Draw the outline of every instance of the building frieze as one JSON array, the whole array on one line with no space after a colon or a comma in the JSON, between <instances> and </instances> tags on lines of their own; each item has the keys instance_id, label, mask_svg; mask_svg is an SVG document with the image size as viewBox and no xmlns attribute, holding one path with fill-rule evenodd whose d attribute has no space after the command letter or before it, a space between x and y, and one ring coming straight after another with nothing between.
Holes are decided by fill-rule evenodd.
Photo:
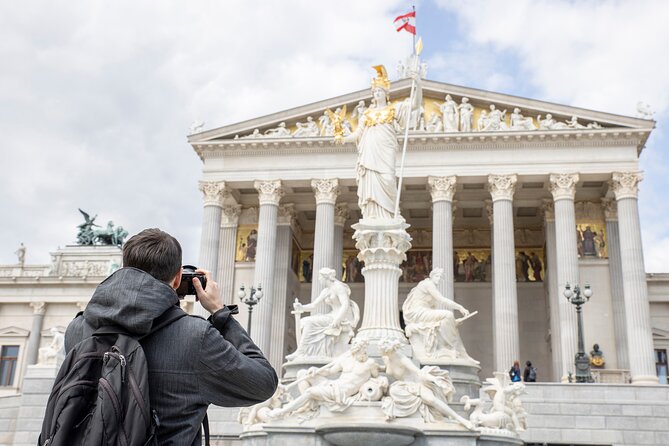
<instances>
[{"instance_id":1,"label":"building frieze","mask_svg":"<svg viewBox=\"0 0 669 446\"><path fill-rule=\"evenodd\" d=\"M650 132L643 130L607 129L594 130L550 131L500 132L455 134L451 133L437 134L414 134L409 136L410 151L475 150L511 150L571 148L586 148L635 146L639 155ZM192 143L196 152L201 159L235 156L262 156L289 155L311 153L356 153L356 147L353 143L335 144L331 137L303 138L298 141L290 138L269 140L221 140ZM399 137L400 145L403 141L403 137Z\"/></svg>"}]
</instances>

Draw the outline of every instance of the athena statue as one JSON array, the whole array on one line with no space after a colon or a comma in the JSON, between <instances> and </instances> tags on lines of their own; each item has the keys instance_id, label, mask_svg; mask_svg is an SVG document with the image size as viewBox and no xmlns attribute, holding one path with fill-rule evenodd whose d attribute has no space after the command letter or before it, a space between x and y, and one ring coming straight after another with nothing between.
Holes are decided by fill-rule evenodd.
<instances>
[{"instance_id":1,"label":"athena statue","mask_svg":"<svg viewBox=\"0 0 669 446\"><path fill-rule=\"evenodd\" d=\"M364 219L393 219L397 190L397 184L395 170L396 158L399 148L397 130L402 128L421 106L422 94L418 74L411 74L418 86L412 102L404 101L393 104L389 103L388 95L390 84L385 68L381 65L374 67L378 74L372 81L372 104L364 112L364 117L355 131L340 141L357 143L358 153L356 179L358 187L358 202Z\"/></svg>"}]
</instances>

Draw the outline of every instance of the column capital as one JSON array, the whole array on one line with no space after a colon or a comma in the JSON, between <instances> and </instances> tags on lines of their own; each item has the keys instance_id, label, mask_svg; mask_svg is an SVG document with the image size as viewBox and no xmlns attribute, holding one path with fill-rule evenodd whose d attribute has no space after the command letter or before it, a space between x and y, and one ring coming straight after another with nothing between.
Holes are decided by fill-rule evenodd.
<instances>
[{"instance_id":1,"label":"column capital","mask_svg":"<svg viewBox=\"0 0 669 446\"><path fill-rule=\"evenodd\" d=\"M485 199L484 201L486 213L489 221L489 224L492 226L494 222L493 209L493 201L490 199Z\"/></svg>"},{"instance_id":2,"label":"column capital","mask_svg":"<svg viewBox=\"0 0 669 446\"><path fill-rule=\"evenodd\" d=\"M198 185L199 190L203 193L204 206L212 206L223 207L223 199L228 196L229 192L226 187L226 183L223 181L200 181Z\"/></svg>"},{"instance_id":3,"label":"column capital","mask_svg":"<svg viewBox=\"0 0 669 446\"><path fill-rule=\"evenodd\" d=\"M456 188L457 176L446 176L440 177L428 176L428 182L429 188L433 202L440 201L452 201Z\"/></svg>"},{"instance_id":4,"label":"column capital","mask_svg":"<svg viewBox=\"0 0 669 446\"><path fill-rule=\"evenodd\" d=\"M618 217L617 207L617 203L615 199L609 198L602 198L601 201L602 208L605 216L605 221L617 221Z\"/></svg>"},{"instance_id":5,"label":"column capital","mask_svg":"<svg viewBox=\"0 0 669 446\"><path fill-rule=\"evenodd\" d=\"M488 190L492 197L492 201L505 200L512 200L515 190L515 186L517 182L517 175L513 174L509 175L496 175L492 174L488 176Z\"/></svg>"},{"instance_id":6,"label":"column capital","mask_svg":"<svg viewBox=\"0 0 669 446\"><path fill-rule=\"evenodd\" d=\"M643 180L643 176L642 172L612 172L612 178L609 182L609 187L613 190L616 200L619 200L625 198L638 198L638 183Z\"/></svg>"},{"instance_id":7,"label":"column capital","mask_svg":"<svg viewBox=\"0 0 669 446\"><path fill-rule=\"evenodd\" d=\"M338 179L312 179L311 186L314 192L317 204L324 203L335 204L340 191L339 190L339 183Z\"/></svg>"},{"instance_id":8,"label":"column capital","mask_svg":"<svg viewBox=\"0 0 669 446\"><path fill-rule=\"evenodd\" d=\"M239 217L241 213L242 207L241 205L224 205L222 209L222 217L221 226L228 228L237 226L239 221Z\"/></svg>"},{"instance_id":9,"label":"column capital","mask_svg":"<svg viewBox=\"0 0 669 446\"><path fill-rule=\"evenodd\" d=\"M555 212L554 201L550 199L543 199L541 208L543 212L544 220L547 221L554 221L555 219Z\"/></svg>"},{"instance_id":10,"label":"column capital","mask_svg":"<svg viewBox=\"0 0 669 446\"><path fill-rule=\"evenodd\" d=\"M579 175L576 173L569 173L567 174L550 174L549 181L550 179L550 190L553 196L554 201L562 199L568 199L573 201L575 197L575 187L579 180Z\"/></svg>"},{"instance_id":11,"label":"column capital","mask_svg":"<svg viewBox=\"0 0 669 446\"><path fill-rule=\"evenodd\" d=\"M278 225L287 226L292 225L295 221L297 213L292 202L279 206L278 210L277 223Z\"/></svg>"},{"instance_id":12,"label":"column capital","mask_svg":"<svg viewBox=\"0 0 669 446\"><path fill-rule=\"evenodd\" d=\"M335 206L335 211L334 222L335 226L344 226L350 215L350 211L348 205L345 203L340 203Z\"/></svg>"},{"instance_id":13,"label":"column capital","mask_svg":"<svg viewBox=\"0 0 669 446\"><path fill-rule=\"evenodd\" d=\"M284 194L284 191L282 185L281 180L271 180L269 181L259 180L254 181L254 188L259 192L259 201L260 205L271 205L278 206L280 201Z\"/></svg>"},{"instance_id":14,"label":"column capital","mask_svg":"<svg viewBox=\"0 0 669 446\"><path fill-rule=\"evenodd\" d=\"M46 307L46 303L42 301L38 302L30 302L29 306L31 306L33 310L33 314L38 315L44 315L45 313Z\"/></svg>"}]
</instances>

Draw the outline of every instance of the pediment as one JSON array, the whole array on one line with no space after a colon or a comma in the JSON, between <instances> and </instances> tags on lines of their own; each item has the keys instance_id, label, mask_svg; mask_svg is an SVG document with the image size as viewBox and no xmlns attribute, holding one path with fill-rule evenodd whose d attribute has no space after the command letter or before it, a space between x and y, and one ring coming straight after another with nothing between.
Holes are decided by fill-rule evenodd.
<instances>
[{"instance_id":1,"label":"pediment","mask_svg":"<svg viewBox=\"0 0 669 446\"><path fill-rule=\"evenodd\" d=\"M18 327L14 326L10 326L8 327L0 328L0 337L28 337L31 331Z\"/></svg>"},{"instance_id":2,"label":"pediment","mask_svg":"<svg viewBox=\"0 0 669 446\"><path fill-rule=\"evenodd\" d=\"M554 132L593 132L611 130L651 132L655 121L617 115L585 109L453 85L436 81L422 80L423 99L422 120L417 122L417 130L411 130L411 135L466 135L498 133L506 134ZM190 135L189 142L194 145L233 142L297 141L331 139L331 131L324 127L324 122L321 118L327 109L335 110L346 105L347 111L346 117L353 132L357 126L356 106L363 100L366 107L370 106L371 94L369 88L345 95L230 125ZM442 111L449 107L444 105L447 94L452 99L451 107L456 104L459 115L464 97L471 106L471 129L463 127L458 116L454 128L444 120ZM390 99L392 103L405 100L409 95L411 84L410 80L404 79L391 84Z\"/></svg>"},{"instance_id":3,"label":"pediment","mask_svg":"<svg viewBox=\"0 0 669 446\"><path fill-rule=\"evenodd\" d=\"M668 341L669 343L669 331L654 327L652 329L652 335L654 340L657 341Z\"/></svg>"},{"instance_id":4,"label":"pediment","mask_svg":"<svg viewBox=\"0 0 669 446\"><path fill-rule=\"evenodd\" d=\"M65 333L67 327L60 325L44 329L41 332L41 337L53 337L53 334L52 329L56 329L57 331L61 333Z\"/></svg>"}]
</instances>

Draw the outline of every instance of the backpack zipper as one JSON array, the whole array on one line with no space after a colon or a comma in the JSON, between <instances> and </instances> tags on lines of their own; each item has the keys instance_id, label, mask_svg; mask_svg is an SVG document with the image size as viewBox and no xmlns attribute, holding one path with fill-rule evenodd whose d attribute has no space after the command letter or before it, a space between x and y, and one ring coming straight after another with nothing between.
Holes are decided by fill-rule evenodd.
<instances>
[{"instance_id":1,"label":"backpack zipper","mask_svg":"<svg viewBox=\"0 0 669 446\"><path fill-rule=\"evenodd\" d=\"M125 383L126 377L126 367L127 363L125 358L120 352L116 346L112 346L111 352L105 352L103 360L106 365L108 362L110 357L114 357L120 362L121 368L121 375L122 383Z\"/></svg>"}]
</instances>

